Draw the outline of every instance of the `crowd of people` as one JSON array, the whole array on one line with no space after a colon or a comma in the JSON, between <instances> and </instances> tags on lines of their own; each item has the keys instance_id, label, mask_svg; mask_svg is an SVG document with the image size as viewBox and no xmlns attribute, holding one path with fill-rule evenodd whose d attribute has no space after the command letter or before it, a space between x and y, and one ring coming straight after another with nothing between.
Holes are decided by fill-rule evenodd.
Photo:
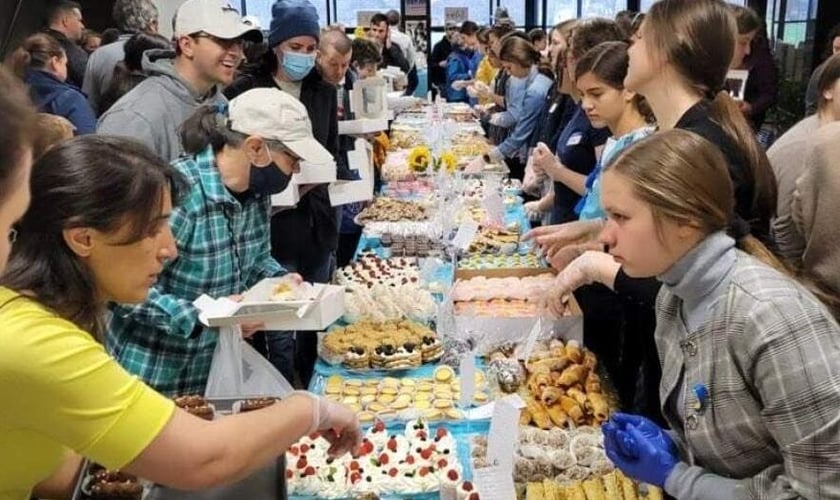
<instances>
[{"instance_id":1,"label":"crowd of people","mask_svg":"<svg viewBox=\"0 0 840 500\"><path fill-rule=\"evenodd\" d=\"M292 207L272 207L271 196L285 190L302 162L315 166L335 164L337 180L358 179L346 160L354 141L337 133L354 84L391 65L406 73L407 95L417 88L417 52L396 11L378 14L351 39L343 26L326 26L308 0L276 0L266 32L215 0L186 0L176 12L171 40L159 35L160 15L152 0L115 0L113 15L117 30L99 34L85 30L79 3L57 0L47 12L47 25L8 56L0 79L0 234L0 317L3 321L0 392L16 403L0 413L0 498L66 496L82 457L179 489L198 489L242 478L284 451L302 435L321 429L339 455L360 445L359 419L345 406L302 390L265 409L207 423L175 407L170 397L204 392L219 331L202 325L194 300L202 294L235 299L263 278L289 275L294 280L326 284L353 255L361 230L352 220L361 205L331 206L327 184L300 185L301 200ZM539 300L548 312L562 316L572 293L584 312L584 344L597 354L617 389L622 409L603 426L607 454L619 469L680 499L840 497L840 325L840 228L830 220L840 207L840 178L837 167L840 126L840 30L833 31L825 59L814 72L807 99L812 113L767 148L756 138L778 93L778 78L764 27L754 11L717 0L659 0L644 14L622 12L616 17L565 20L546 31L519 31L503 13L489 26L447 24L429 59L431 87L441 98L474 107L494 147L465 166L468 171L503 162L528 196L525 209L537 227L526 235L558 272L553 288ZM241 334L297 387L308 387L317 357L317 337L309 332L266 331L263 324L242 324ZM743 95L735 100L726 87L727 73L734 69L750 71ZM368 138L381 148L386 137Z\"/></svg>"}]
</instances>

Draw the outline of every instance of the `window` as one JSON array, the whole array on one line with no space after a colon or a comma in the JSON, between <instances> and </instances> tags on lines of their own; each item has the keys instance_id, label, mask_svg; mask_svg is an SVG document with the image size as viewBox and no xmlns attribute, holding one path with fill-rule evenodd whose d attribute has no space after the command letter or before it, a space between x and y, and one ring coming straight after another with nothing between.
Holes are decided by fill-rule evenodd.
<instances>
[{"instance_id":1,"label":"window","mask_svg":"<svg viewBox=\"0 0 840 500\"><path fill-rule=\"evenodd\" d=\"M525 2L521 0L499 0L499 6L507 8L509 16L514 22L516 26L525 26L526 17L525 14ZM495 6L493 11L495 14Z\"/></svg>"},{"instance_id":2,"label":"window","mask_svg":"<svg viewBox=\"0 0 840 500\"><path fill-rule=\"evenodd\" d=\"M640 0L640 8L641 12L647 12L651 6L657 0ZM729 3L742 6L746 5L746 0L727 0ZM807 2L809 0L798 0Z\"/></svg>"},{"instance_id":3,"label":"window","mask_svg":"<svg viewBox=\"0 0 840 500\"><path fill-rule=\"evenodd\" d=\"M443 27L445 23L445 7L464 7L468 8L468 19L480 25L484 25L488 24L490 13L490 9L488 0L431 0L431 10L432 26L439 27Z\"/></svg>"},{"instance_id":4,"label":"window","mask_svg":"<svg viewBox=\"0 0 840 500\"><path fill-rule=\"evenodd\" d=\"M577 0L548 0L545 21L546 26L550 28L556 24L565 20L578 18L577 7Z\"/></svg>"},{"instance_id":5,"label":"window","mask_svg":"<svg viewBox=\"0 0 840 500\"><path fill-rule=\"evenodd\" d=\"M371 11L384 13L392 9L400 11L400 0L356 0L352 1L346 0L335 0L336 11L335 12L335 22L344 24L349 27L353 27L357 26L357 11Z\"/></svg>"},{"instance_id":6,"label":"window","mask_svg":"<svg viewBox=\"0 0 840 500\"><path fill-rule=\"evenodd\" d=\"M269 29L272 16L271 7L276 0L242 0L243 7L241 11L250 16L256 16L260 21L261 27L264 31ZM316 8L319 18L319 25L323 26L328 25L326 3L327 0L309 0Z\"/></svg>"},{"instance_id":7,"label":"window","mask_svg":"<svg viewBox=\"0 0 840 500\"><path fill-rule=\"evenodd\" d=\"M623 10L626 10L627 4L626 0L582 0L582 17L602 17L610 19L613 19L617 13Z\"/></svg>"}]
</instances>

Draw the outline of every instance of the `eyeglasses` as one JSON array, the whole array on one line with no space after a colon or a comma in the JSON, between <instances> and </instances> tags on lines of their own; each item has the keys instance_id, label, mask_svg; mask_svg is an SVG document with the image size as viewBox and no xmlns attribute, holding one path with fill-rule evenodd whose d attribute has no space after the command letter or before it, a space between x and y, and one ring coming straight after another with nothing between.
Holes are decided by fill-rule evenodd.
<instances>
[{"instance_id":1,"label":"eyeglasses","mask_svg":"<svg viewBox=\"0 0 840 500\"><path fill-rule=\"evenodd\" d=\"M9 231L8 236L8 240L10 244L14 244L16 242L18 235L18 230L12 227Z\"/></svg>"}]
</instances>

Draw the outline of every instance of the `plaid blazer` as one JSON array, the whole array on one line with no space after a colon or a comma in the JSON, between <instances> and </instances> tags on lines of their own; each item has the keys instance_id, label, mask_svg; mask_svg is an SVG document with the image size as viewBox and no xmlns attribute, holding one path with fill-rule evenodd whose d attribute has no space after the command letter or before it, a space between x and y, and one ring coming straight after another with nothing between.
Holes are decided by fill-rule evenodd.
<instances>
[{"instance_id":1,"label":"plaid blazer","mask_svg":"<svg viewBox=\"0 0 840 500\"><path fill-rule=\"evenodd\" d=\"M840 327L821 303L797 282L731 247L736 255L726 283L711 302L708 319L694 331L688 331L681 315L682 301L669 286L663 286L657 300L656 340L662 365L661 401L679 404L664 404L663 411L687 455L686 461L720 476L738 480L737 497L767 499L789 498L840 499ZM694 390L696 384L705 384L709 396L702 405Z\"/></svg>"}]
</instances>

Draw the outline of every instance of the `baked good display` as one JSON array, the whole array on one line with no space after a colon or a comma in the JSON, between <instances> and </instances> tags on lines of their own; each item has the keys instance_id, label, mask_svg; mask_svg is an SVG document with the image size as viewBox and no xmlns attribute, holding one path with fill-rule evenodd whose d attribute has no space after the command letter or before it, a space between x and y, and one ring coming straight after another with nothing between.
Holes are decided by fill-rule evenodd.
<instances>
[{"instance_id":1,"label":"baked good display","mask_svg":"<svg viewBox=\"0 0 840 500\"><path fill-rule=\"evenodd\" d=\"M393 320L382 322L360 322L328 332L323 339L322 356L331 362L339 359L346 367L358 369L366 368L377 369L404 369L419 366L424 363L436 361L442 356L442 351L439 347L440 343L435 332L426 326L409 320Z\"/></svg>"},{"instance_id":2,"label":"baked good display","mask_svg":"<svg viewBox=\"0 0 840 500\"><path fill-rule=\"evenodd\" d=\"M535 268L542 268L546 267L541 258L529 253L524 255L520 254L506 255L469 255L460 261L458 265L459 269L471 270L494 269L519 269L524 268L528 269Z\"/></svg>"},{"instance_id":3,"label":"baked good display","mask_svg":"<svg viewBox=\"0 0 840 500\"><path fill-rule=\"evenodd\" d=\"M537 301L553 286L555 276L550 273L546 273L533 276L496 278L476 277L469 279L456 281L451 295L454 301L460 302L480 300L505 299L514 300Z\"/></svg>"},{"instance_id":4,"label":"baked good display","mask_svg":"<svg viewBox=\"0 0 840 500\"><path fill-rule=\"evenodd\" d=\"M185 395L174 398L175 405L193 415L206 420L213 420L215 415L214 409L203 396L197 395Z\"/></svg>"},{"instance_id":5,"label":"baked good display","mask_svg":"<svg viewBox=\"0 0 840 500\"><path fill-rule=\"evenodd\" d=\"M333 375L327 378L323 386L323 394L329 399L346 404L358 414L361 422L365 424L370 423L377 419L385 420L398 419L405 420L419 415L429 420L461 420L464 416L463 412L458 406L460 395L461 381L451 368L442 366L436 368L432 377L386 377L374 379L346 378L339 375ZM491 399L486 376L483 371L477 370L475 376L475 392L471 404L478 406L488 403Z\"/></svg>"},{"instance_id":6,"label":"baked good display","mask_svg":"<svg viewBox=\"0 0 840 500\"><path fill-rule=\"evenodd\" d=\"M525 492L525 498L551 499L556 498L607 499L643 498L662 498L662 492L655 488L639 484L620 473L606 456L603 445L603 436L599 427L583 426L573 429L558 429L543 430L531 427L521 427L514 460L514 480ZM471 452L473 468L486 467L487 440L484 436L473 437ZM624 492L634 494L626 497Z\"/></svg>"},{"instance_id":7,"label":"baked good display","mask_svg":"<svg viewBox=\"0 0 840 500\"><path fill-rule=\"evenodd\" d=\"M520 246L520 235L518 231L509 231L501 229L488 227L482 227L476 235L469 247L468 252L472 254L489 254L493 255L500 254L511 255L517 252Z\"/></svg>"},{"instance_id":8,"label":"baked good display","mask_svg":"<svg viewBox=\"0 0 840 500\"><path fill-rule=\"evenodd\" d=\"M279 400L277 398L269 397L264 397L260 398L253 398L244 400L239 402L238 409L239 413L254 411L265 408L274 404Z\"/></svg>"},{"instance_id":9,"label":"baked good display","mask_svg":"<svg viewBox=\"0 0 840 500\"><path fill-rule=\"evenodd\" d=\"M84 478L82 485L82 493L91 499L100 500L141 500L143 493L143 486L136 476L117 470L107 470L103 467L97 464L92 464L88 469L86 478Z\"/></svg>"},{"instance_id":10,"label":"baked good display","mask_svg":"<svg viewBox=\"0 0 840 500\"><path fill-rule=\"evenodd\" d=\"M544 429L585 425L599 425L607 420L613 409L613 405L604 394L600 378L597 372L597 359L591 351L581 347L576 341L563 342L554 338L547 342L538 342L525 366L527 374L526 385L529 392L520 422L524 425L531 424Z\"/></svg>"},{"instance_id":11,"label":"baked good display","mask_svg":"<svg viewBox=\"0 0 840 500\"><path fill-rule=\"evenodd\" d=\"M405 235L401 234L386 232L380 236L380 241L382 246L390 249L392 256L424 257L434 253L443 253L445 247L440 238L433 238L428 236L409 234Z\"/></svg>"},{"instance_id":12,"label":"baked good display","mask_svg":"<svg viewBox=\"0 0 840 500\"><path fill-rule=\"evenodd\" d=\"M359 257L357 261L336 271L335 281L340 285L349 286L357 285L370 288L378 284L394 287L420 283L420 274L417 259L410 257L398 257L383 259L371 254L366 254Z\"/></svg>"},{"instance_id":13,"label":"baked good display","mask_svg":"<svg viewBox=\"0 0 840 500\"><path fill-rule=\"evenodd\" d=\"M382 197L378 197L357 216L357 221L362 224L368 222L385 221L389 222L404 221L416 221L428 219L428 214L426 208L422 205L416 202Z\"/></svg>"},{"instance_id":14,"label":"baked good display","mask_svg":"<svg viewBox=\"0 0 840 500\"><path fill-rule=\"evenodd\" d=\"M286 452L286 482L289 495L294 495L323 498L358 498L364 495L400 495L406 498L416 495L426 494L446 489L456 492L463 482L463 468L457 453L457 444L450 431L442 425L432 429L424 419L417 419L407 422L404 428L390 429L380 422L369 429L364 437L358 456L345 455L334 459L327 456L329 442L317 433L302 438Z\"/></svg>"}]
</instances>

